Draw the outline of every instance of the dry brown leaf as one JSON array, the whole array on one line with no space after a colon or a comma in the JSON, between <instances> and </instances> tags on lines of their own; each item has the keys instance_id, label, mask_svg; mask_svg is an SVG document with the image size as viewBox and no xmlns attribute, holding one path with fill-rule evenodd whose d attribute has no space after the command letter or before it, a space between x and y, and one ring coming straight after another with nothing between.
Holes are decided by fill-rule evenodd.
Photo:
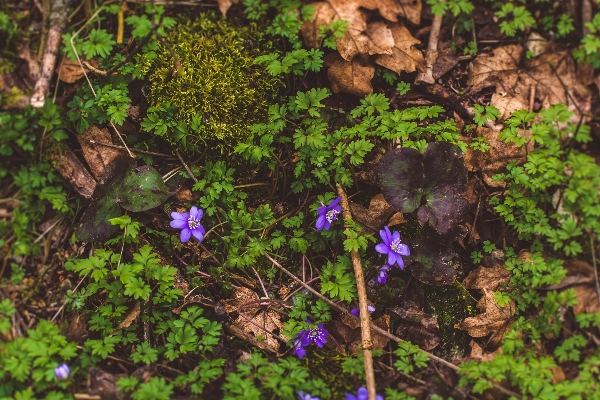
<instances>
[{"instance_id":1,"label":"dry brown leaf","mask_svg":"<svg viewBox=\"0 0 600 400\"><path fill-rule=\"evenodd\" d=\"M369 64L364 65L357 59L350 61L346 61L338 53L331 53L324 58L325 64L328 68L328 77L331 83L332 89L334 93L343 92L353 94L361 97L371 93L373 89L370 82L374 75L375 71L375 67Z\"/></svg>"},{"instance_id":2,"label":"dry brown leaf","mask_svg":"<svg viewBox=\"0 0 600 400\"><path fill-rule=\"evenodd\" d=\"M84 68L86 73L89 73L90 70L86 67L82 67L77 61L71 61L65 57L59 65L58 75L60 80L66 83L74 83L84 77ZM97 59L88 60L89 64L96 68L97 68L99 64Z\"/></svg>"},{"instance_id":3,"label":"dry brown leaf","mask_svg":"<svg viewBox=\"0 0 600 400\"><path fill-rule=\"evenodd\" d=\"M595 279L593 273L593 267L588 263L584 261L576 259L571 260L566 260L563 265L563 266L566 271L566 275L560 283L548 286L544 289L551 290L555 290L579 284L595 283Z\"/></svg>"},{"instance_id":4,"label":"dry brown leaf","mask_svg":"<svg viewBox=\"0 0 600 400\"><path fill-rule=\"evenodd\" d=\"M492 290L494 290L499 287L501 283L507 283L512 275L510 271L508 271L504 265L495 265L492 267L488 268L481 266L470 272L463 282L463 286L467 289L482 289L486 288Z\"/></svg>"},{"instance_id":5,"label":"dry brown leaf","mask_svg":"<svg viewBox=\"0 0 600 400\"><path fill-rule=\"evenodd\" d=\"M401 317L403 319L397 331L398 336L404 339L415 343L425 350L430 351L437 347L441 341L441 333L438 322L436 317L425 313L425 312L412 309L406 311Z\"/></svg>"},{"instance_id":6,"label":"dry brown leaf","mask_svg":"<svg viewBox=\"0 0 600 400\"><path fill-rule=\"evenodd\" d=\"M595 313L600 312L600 301L596 289L594 285L577 285L573 287L575 292L575 296L577 300L577 304L573 306L573 311L575 315L582 313Z\"/></svg>"},{"instance_id":7,"label":"dry brown leaf","mask_svg":"<svg viewBox=\"0 0 600 400\"><path fill-rule=\"evenodd\" d=\"M85 158L90 168L90 170L96 179L101 179L105 172L106 167L112 163L119 155L125 155L123 151L99 144L92 144L90 141L112 145L112 138L110 133L107 128L101 129L94 125L92 125L81 134L76 136L81 146L84 158Z\"/></svg>"},{"instance_id":8,"label":"dry brown leaf","mask_svg":"<svg viewBox=\"0 0 600 400\"><path fill-rule=\"evenodd\" d=\"M237 312L238 316L232 323L233 327L238 328L246 334L253 337L257 346L265 350L273 352L277 352L279 347L279 343L275 337L268 333L275 333L275 331L282 331L284 327L282 325L279 313L265 308L259 305L260 297L253 291L244 287L239 287L234 290L234 299L222 300L221 302L228 313L232 313ZM236 334L236 329L232 329L232 333ZM240 338L245 339L245 337Z\"/></svg>"},{"instance_id":9,"label":"dry brown leaf","mask_svg":"<svg viewBox=\"0 0 600 400\"><path fill-rule=\"evenodd\" d=\"M367 28L367 34L372 42L372 46L369 50L369 54L392 54L392 49L395 43L393 35L391 30L388 26L384 21L376 21L369 24Z\"/></svg>"},{"instance_id":10,"label":"dry brown leaf","mask_svg":"<svg viewBox=\"0 0 600 400\"><path fill-rule=\"evenodd\" d=\"M513 111L521 109L528 109L532 90L535 94L535 98L541 100L543 108L560 103L567 104L569 110L577 113L577 108L571 99L572 96L584 113L589 113L591 106L591 93L582 82L571 54L568 50L558 48L553 51L549 51L534 58L523 61L524 52L521 45L514 44L496 48L492 57L482 55L477 57L472 63L467 83L471 87L470 92L477 92L486 87L495 86L496 90L490 103L500 110L500 121L506 119ZM560 79L565 84L571 95L567 94L562 85ZM549 63L554 65L556 72L555 74Z\"/></svg>"},{"instance_id":11,"label":"dry brown leaf","mask_svg":"<svg viewBox=\"0 0 600 400\"><path fill-rule=\"evenodd\" d=\"M483 297L479 300L477 307L482 313L475 316L467 318L462 322L455 325L456 329L468 331L469 335L473 337L482 337L493 334L490 340L490 344L495 345L499 344L509 327L515 308L514 301L502 307L499 306L496 302L493 291L483 287Z\"/></svg>"},{"instance_id":12,"label":"dry brown leaf","mask_svg":"<svg viewBox=\"0 0 600 400\"><path fill-rule=\"evenodd\" d=\"M225 16L230 7L234 4L238 4L240 0L217 0L219 9L221 12L223 16Z\"/></svg>"},{"instance_id":13,"label":"dry brown leaf","mask_svg":"<svg viewBox=\"0 0 600 400\"><path fill-rule=\"evenodd\" d=\"M418 39L414 38L409 31L401 22L387 24L389 25L394 41L393 53L389 55L386 54L378 55L375 60L376 63L399 74L403 71L408 72L413 72L416 70L424 71L425 67L425 61L422 52L413 46L421 43Z\"/></svg>"},{"instance_id":14,"label":"dry brown leaf","mask_svg":"<svg viewBox=\"0 0 600 400\"><path fill-rule=\"evenodd\" d=\"M483 179L487 185L494 187L503 187L507 184L502 181L493 181L492 178L496 174L505 172L507 164L513 161L525 162L525 150L513 143L507 143L499 138L499 132L489 128L483 127L478 127L476 132L478 137L484 137L491 148L485 152L478 151L468 147L464 157L465 163L470 172L482 172ZM528 151L531 152L533 148L533 142L530 141Z\"/></svg>"},{"instance_id":15,"label":"dry brown leaf","mask_svg":"<svg viewBox=\"0 0 600 400\"><path fill-rule=\"evenodd\" d=\"M125 319L120 323L117 329L127 328L130 327L133 322L137 319L139 315L141 310L140 306L140 302L136 302L133 307L129 312Z\"/></svg>"},{"instance_id":16,"label":"dry brown leaf","mask_svg":"<svg viewBox=\"0 0 600 400\"><path fill-rule=\"evenodd\" d=\"M471 340L470 344L471 348L470 358L480 362L492 361L497 355L502 353L502 348L499 348L495 351L491 353L486 353L483 349L479 344L472 340Z\"/></svg>"},{"instance_id":17,"label":"dry brown leaf","mask_svg":"<svg viewBox=\"0 0 600 400\"><path fill-rule=\"evenodd\" d=\"M377 32L370 32L367 23L368 16L365 10L378 10L381 16L391 22L397 22L399 17L404 17L416 25L420 24L421 1L403 0L330 0L329 1L312 3L315 8L312 19L305 21L302 26L302 33L306 44L310 47L319 48L323 40L319 35L321 25L328 25L334 20L343 20L348 22L347 31L343 37L336 40L337 50L346 61L350 61L357 55L389 54L390 48L382 43L389 43L389 38L384 31L380 31L380 23L370 29Z\"/></svg>"},{"instance_id":18,"label":"dry brown leaf","mask_svg":"<svg viewBox=\"0 0 600 400\"><path fill-rule=\"evenodd\" d=\"M128 373L112 374L96 368L88 368L87 389L87 394L90 396L99 396L104 399L123 399L126 397L124 393L118 389L116 382L121 378L127 377Z\"/></svg>"},{"instance_id":19,"label":"dry brown leaf","mask_svg":"<svg viewBox=\"0 0 600 400\"><path fill-rule=\"evenodd\" d=\"M371 234L376 233L395 213L396 209L385 201L382 194L378 194L371 199L368 209L357 203L349 202L351 212L354 219L357 222L362 226L366 233Z\"/></svg>"},{"instance_id":20,"label":"dry brown leaf","mask_svg":"<svg viewBox=\"0 0 600 400\"><path fill-rule=\"evenodd\" d=\"M75 188L80 195L88 199L91 198L96 186L96 181L73 152L69 151L65 151L64 153L56 156L53 160L53 165L66 180Z\"/></svg>"}]
</instances>

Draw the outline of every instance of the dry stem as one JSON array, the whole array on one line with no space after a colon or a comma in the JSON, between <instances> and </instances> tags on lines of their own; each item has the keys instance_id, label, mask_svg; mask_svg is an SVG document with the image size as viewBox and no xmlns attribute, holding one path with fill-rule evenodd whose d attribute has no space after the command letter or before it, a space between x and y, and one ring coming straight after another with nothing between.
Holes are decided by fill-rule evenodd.
<instances>
[{"instance_id":1,"label":"dry stem","mask_svg":"<svg viewBox=\"0 0 600 400\"><path fill-rule=\"evenodd\" d=\"M362 342L367 389L368 390L369 400L375 400L376 396L376 385L373 367L372 344L370 325L370 314L368 311L367 297L363 271L360 257L357 251L351 250L351 257L355 275L357 287L360 315ZM344 219L352 220L352 217L346 193L341 185L337 184L338 195L342 198L340 202Z\"/></svg>"},{"instance_id":2,"label":"dry stem","mask_svg":"<svg viewBox=\"0 0 600 400\"><path fill-rule=\"evenodd\" d=\"M438 46L439 36L443 18L443 15L439 16L435 15L433 19L427 48L425 58L426 64L426 68L425 72L420 72L415 80L415 84L422 84L420 83L432 84L436 82L433 76L433 68L438 56Z\"/></svg>"},{"instance_id":3,"label":"dry stem","mask_svg":"<svg viewBox=\"0 0 600 400\"><path fill-rule=\"evenodd\" d=\"M41 74L39 78L36 82L30 102L33 107L38 108L43 107L55 66L60 43L65 26L66 25L70 0L57 0L53 2L49 19L50 23L45 48L42 59L41 70Z\"/></svg>"}]
</instances>

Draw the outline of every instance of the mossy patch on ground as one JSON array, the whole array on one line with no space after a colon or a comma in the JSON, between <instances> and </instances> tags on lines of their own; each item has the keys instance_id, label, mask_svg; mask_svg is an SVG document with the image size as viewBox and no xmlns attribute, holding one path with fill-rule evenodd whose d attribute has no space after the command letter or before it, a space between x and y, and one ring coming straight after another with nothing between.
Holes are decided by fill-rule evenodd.
<instances>
[{"instance_id":1,"label":"mossy patch on ground","mask_svg":"<svg viewBox=\"0 0 600 400\"><path fill-rule=\"evenodd\" d=\"M274 51L274 47L257 24L236 25L212 12L201 13L195 21L183 20L166 37L182 68L178 72L175 67L176 61L165 45L159 49L146 77L149 82L147 95L150 105L159 107L168 103L177 108L175 118L190 126L186 143L192 147L203 140L235 140L249 135L249 125L266 121L269 105L274 103L282 86L281 80L268 74L261 66L253 63L256 57ZM167 132L165 138L175 145L181 138Z\"/></svg>"},{"instance_id":2,"label":"mossy patch on ground","mask_svg":"<svg viewBox=\"0 0 600 400\"><path fill-rule=\"evenodd\" d=\"M460 283L456 282L448 286L434 286L422 284L425 301L425 311L429 314L433 315L437 318L442 338L440 345L436 348L435 352L443 357L453 359L463 357L469 346L471 339L467 332L455 329L454 325L459 323L468 317L473 317L476 313L476 302L465 288Z\"/></svg>"}]
</instances>

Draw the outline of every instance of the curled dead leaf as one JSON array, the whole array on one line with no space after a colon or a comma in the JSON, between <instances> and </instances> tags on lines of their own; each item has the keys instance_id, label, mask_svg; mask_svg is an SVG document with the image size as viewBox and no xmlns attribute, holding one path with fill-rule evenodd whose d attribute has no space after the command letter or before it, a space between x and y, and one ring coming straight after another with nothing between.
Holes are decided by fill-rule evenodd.
<instances>
[{"instance_id":1,"label":"curled dead leaf","mask_svg":"<svg viewBox=\"0 0 600 400\"><path fill-rule=\"evenodd\" d=\"M404 71L407 72L413 72L416 70L425 71L425 61L422 52L413 46L421 43L418 39L414 38L406 27L400 22L388 24L393 36L394 44L391 55L386 54L378 55L375 59L376 63L399 74Z\"/></svg>"},{"instance_id":2,"label":"curled dead leaf","mask_svg":"<svg viewBox=\"0 0 600 400\"><path fill-rule=\"evenodd\" d=\"M477 304L477 308L482 312L474 317L469 317L460 323L455 325L456 329L467 331L470 336L475 337L483 337L492 334L489 343L490 346L495 347L500 344L511 323L515 310L515 303L511 302L503 306L499 306L495 299L493 291L483 287L483 296Z\"/></svg>"},{"instance_id":3,"label":"curled dead leaf","mask_svg":"<svg viewBox=\"0 0 600 400\"><path fill-rule=\"evenodd\" d=\"M478 127L476 131L478 137L484 137L491 149L484 152L475 150L469 146L463 158L470 172L481 172L484 180L487 185L494 187L504 187L506 184L502 181L493 181L493 176L497 174L506 172L506 165L512 161L525 162L525 149L513 143L508 143L498 138L500 133L489 128L483 127ZM527 152L533 151L533 142L529 141ZM525 135L530 135L527 131Z\"/></svg>"},{"instance_id":4,"label":"curled dead leaf","mask_svg":"<svg viewBox=\"0 0 600 400\"><path fill-rule=\"evenodd\" d=\"M367 23L368 17L367 10L372 11L378 10L380 15L388 21L396 22L402 17L406 18L415 25L419 25L422 5L420 0L415 1L411 0L328 0L330 1L311 3L314 7L313 18L303 22L301 31L306 44L310 47L319 48L323 40L320 36L320 26L328 26L333 20L340 20L347 21L347 30L343 37L336 39L337 50L346 61L350 61L358 55L390 54L391 45L390 36L383 27L382 22L374 22L369 27Z\"/></svg>"},{"instance_id":5,"label":"curled dead leaf","mask_svg":"<svg viewBox=\"0 0 600 400\"><path fill-rule=\"evenodd\" d=\"M356 59L349 61L344 60L338 53L333 53L326 56L324 60L328 70L327 74L332 86L332 90L336 93L341 92L353 94L361 97L371 93L373 89L370 82L373 77L376 69L369 63L363 64L360 60Z\"/></svg>"},{"instance_id":6,"label":"curled dead leaf","mask_svg":"<svg viewBox=\"0 0 600 400\"><path fill-rule=\"evenodd\" d=\"M112 138L110 133L107 128L101 129L94 125L92 125L81 134L76 136L82 148L83 155L89 166L93 176L99 180L104 174L107 166L110 165L118 156L125 155L124 151L101 145L104 144L112 145Z\"/></svg>"},{"instance_id":7,"label":"curled dead leaf","mask_svg":"<svg viewBox=\"0 0 600 400\"><path fill-rule=\"evenodd\" d=\"M382 194L378 194L371 199L368 209L357 203L349 202L350 207L352 214L354 220L362 226L366 233L371 234L376 233L392 216L395 212L395 208L385 201Z\"/></svg>"},{"instance_id":8,"label":"curled dead leaf","mask_svg":"<svg viewBox=\"0 0 600 400\"><path fill-rule=\"evenodd\" d=\"M492 268L488 268L481 266L470 272L463 282L463 286L467 289L482 289L486 288L490 290L494 290L498 288L501 283L506 283L509 281L512 274L504 265L494 265Z\"/></svg>"},{"instance_id":9,"label":"curled dead leaf","mask_svg":"<svg viewBox=\"0 0 600 400\"><path fill-rule=\"evenodd\" d=\"M84 73L84 69L86 73L90 72L89 68L82 66L76 61L71 61L67 58L64 58L59 65L58 75L60 80L66 83L74 83L83 78L85 74ZM93 59L89 60L82 60L87 62L95 68L97 68L99 64L97 59Z\"/></svg>"},{"instance_id":10,"label":"curled dead leaf","mask_svg":"<svg viewBox=\"0 0 600 400\"><path fill-rule=\"evenodd\" d=\"M500 110L500 121L508 118L513 111L529 108L531 94L541 101L543 107L561 103L566 104L569 110L577 114L573 117L579 119L577 106L585 113L589 113L591 106L591 93L582 81L582 76L578 75L577 68L569 50L556 46L553 52L549 50L539 56L523 61L524 51L521 45L513 44L496 48L492 57L481 55L474 60L470 69L467 84L471 86L470 91L477 92L486 87L494 86L496 90L491 99L491 104ZM565 91L563 84L568 88L569 94ZM578 103L575 105L572 98Z\"/></svg>"},{"instance_id":11,"label":"curled dead leaf","mask_svg":"<svg viewBox=\"0 0 600 400\"><path fill-rule=\"evenodd\" d=\"M264 350L276 353L280 345L274 335L283 330L283 326L278 312L265 308L269 306L260 304L260 297L253 291L244 287L239 287L234 290L234 299L222 300L221 303L228 313L238 313L237 318L231 323L230 330L233 334L244 340L251 338L250 342L255 345Z\"/></svg>"},{"instance_id":12,"label":"curled dead leaf","mask_svg":"<svg viewBox=\"0 0 600 400\"><path fill-rule=\"evenodd\" d=\"M238 4L240 0L217 0L219 9L223 16L225 16L230 7L234 4Z\"/></svg>"}]
</instances>

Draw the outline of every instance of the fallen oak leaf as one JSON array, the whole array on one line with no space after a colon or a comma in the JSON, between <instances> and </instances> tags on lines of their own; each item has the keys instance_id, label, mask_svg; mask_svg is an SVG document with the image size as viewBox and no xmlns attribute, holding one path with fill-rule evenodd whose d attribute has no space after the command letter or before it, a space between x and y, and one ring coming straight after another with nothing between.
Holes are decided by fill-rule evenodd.
<instances>
[{"instance_id":1,"label":"fallen oak leaf","mask_svg":"<svg viewBox=\"0 0 600 400\"><path fill-rule=\"evenodd\" d=\"M357 203L349 202L350 209L352 213L354 220L360 224L365 229L365 233L370 234L377 233L396 212L395 208L385 201L382 194L378 194L371 199L368 209Z\"/></svg>"},{"instance_id":2,"label":"fallen oak leaf","mask_svg":"<svg viewBox=\"0 0 600 400\"><path fill-rule=\"evenodd\" d=\"M274 331L282 331L284 328L279 314L272 310L265 310L261 304L259 296L253 291L244 287L239 287L234 290L234 298L220 301L228 313L237 313L238 317L232 322L231 332L245 341L250 336L254 339L252 343L264 350L276 353L280 345L275 336L281 336ZM239 335L240 330L243 334Z\"/></svg>"},{"instance_id":3,"label":"fallen oak leaf","mask_svg":"<svg viewBox=\"0 0 600 400\"><path fill-rule=\"evenodd\" d=\"M472 87L468 90L473 93L480 92L483 88L492 86L496 87L496 93L492 94L491 104L500 110L499 120L502 121L510 116L512 112L521 109L529 109L530 97L533 92L544 108L560 103L567 104L569 111L575 112L574 121L579 120L578 107L585 113L589 113L591 106L591 93L582 82L570 52L559 48L552 52L547 52L536 57L524 61L524 65L520 67L523 60L523 48L519 45L507 45L495 49L493 57L478 56L472 63L468 78L467 85ZM565 86L569 90L569 94L565 90Z\"/></svg>"},{"instance_id":4,"label":"fallen oak leaf","mask_svg":"<svg viewBox=\"0 0 600 400\"><path fill-rule=\"evenodd\" d=\"M489 268L487 267L481 266L470 272L463 282L463 286L467 289L485 289L494 290L499 287L503 283L508 283L512 274L504 265L495 265Z\"/></svg>"},{"instance_id":5,"label":"fallen oak leaf","mask_svg":"<svg viewBox=\"0 0 600 400\"><path fill-rule=\"evenodd\" d=\"M381 32L369 34L367 22L368 16L366 10L373 11L378 10L381 16L391 22L397 22L400 17L404 17L416 25L420 25L421 1L403 0L330 0L329 1L312 3L314 10L313 17L303 22L301 32L308 47L320 48L323 39L320 34L321 25L329 26L333 20L340 20L347 21L347 30L343 37L336 39L337 50L346 61L350 61L357 55L389 54L390 46L381 46ZM371 29L379 30L379 23ZM389 39L385 38L388 44Z\"/></svg>"},{"instance_id":6,"label":"fallen oak leaf","mask_svg":"<svg viewBox=\"0 0 600 400\"><path fill-rule=\"evenodd\" d=\"M120 156L125 156L125 153L121 150L101 145L104 144L112 145L112 138L110 133L107 128L101 129L94 125L92 125L81 134L76 136L81 146L83 155L89 166L92 174L97 180L101 179L105 172L107 166L114 162L115 159ZM91 144L91 141L96 142Z\"/></svg>"},{"instance_id":7,"label":"fallen oak leaf","mask_svg":"<svg viewBox=\"0 0 600 400\"><path fill-rule=\"evenodd\" d=\"M483 296L477 304L477 308L482 312L474 317L468 317L462 322L453 326L457 329L467 331L470 336L475 337L483 337L492 334L489 344L494 347L500 344L511 323L515 310L515 305L512 301L503 306L499 306L491 289L483 288Z\"/></svg>"},{"instance_id":8,"label":"fallen oak leaf","mask_svg":"<svg viewBox=\"0 0 600 400\"><path fill-rule=\"evenodd\" d=\"M422 52L413 46L421 43L420 40L413 37L408 29L400 22L388 24L393 36L394 46L392 50L392 54L384 54L378 55L375 59L376 63L399 74L403 71L408 72L413 72L416 70L425 71L425 61Z\"/></svg>"},{"instance_id":9,"label":"fallen oak leaf","mask_svg":"<svg viewBox=\"0 0 600 400\"><path fill-rule=\"evenodd\" d=\"M331 53L324 58L324 62L328 69L327 73L332 87L332 91L336 93L343 92L363 97L367 94L372 93L373 89L370 82L374 75L375 71L375 67L369 63L363 64L357 59L348 62L337 53Z\"/></svg>"}]
</instances>

